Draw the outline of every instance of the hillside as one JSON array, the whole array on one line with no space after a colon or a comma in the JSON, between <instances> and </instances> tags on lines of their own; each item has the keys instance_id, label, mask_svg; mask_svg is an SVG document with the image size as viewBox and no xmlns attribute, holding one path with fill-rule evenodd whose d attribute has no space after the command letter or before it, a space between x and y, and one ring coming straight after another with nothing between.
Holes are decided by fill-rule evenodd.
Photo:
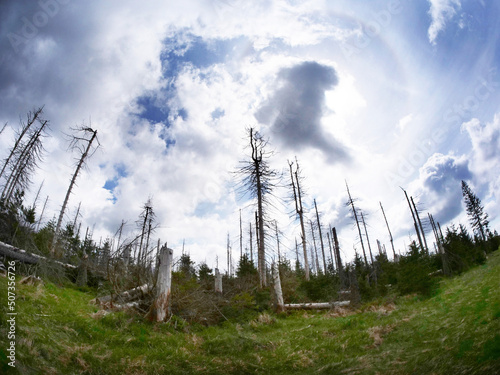
<instances>
[{"instance_id":1,"label":"hillside","mask_svg":"<svg viewBox=\"0 0 500 375\"><path fill-rule=\"evenodd\" d=\"M344 310L323 313L301 312L278 316L262 314L250 322L237 324L229 322L213 327L190 326L175 317L167 324L152 324L131 313L107 313L88 303L95 296L92 291L59 287L49 283L37 285L17 285L16 317L16 369L9 368L7 356L7 279L0 276L1 301L0 346L0 372L18 374L185 374L189 373L212 374L309 374L374 374L378 373L391 374L491 374L500 373L500 250L491 254L486 264L474 268L459 277L442 281L439 291L428 300L412 295L370 304L355 312Z\"/></svg>"}]
</instances>

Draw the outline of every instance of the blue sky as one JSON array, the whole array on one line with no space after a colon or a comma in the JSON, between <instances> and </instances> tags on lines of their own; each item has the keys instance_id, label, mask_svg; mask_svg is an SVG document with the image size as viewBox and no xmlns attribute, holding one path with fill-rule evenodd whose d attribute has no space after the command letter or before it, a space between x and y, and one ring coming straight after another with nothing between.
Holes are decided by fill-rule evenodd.
<instances>
[{"instance_id":1,"label":"blue sky","mask_svg":"<svg viewBox=\"0 0 500 375\"><path fill-rule=\"evenodd\" d=\"M45 117L51 121L52 137L46 141L45 162L35 176L31 196L43 180L42 195L49 196L47 219L58 212L74 163L74 156L66 151L69 128L84 123L97 127L103 148L93 156L70 201L69 221L82 201L82 225L94 227L96 237L112 236L125 219L129 236L133 238L134 224L143 204L151 197L160 224L156 236L179 252L183 239L194 260L225 264L226 235L229 231L235 255L239 254L239 211L247 228L255 210L251 198L238 195L232 173L246 156L245 128L252 125L267 137L275 153L270 163L278 171L287 171L287 160L299 158L308 192L304 203L310 210L315 197L325 226L336 226L346 260L361 248L346 203L345 179L367 218L372 246L376 239L390 246L379 204L383 203L398 249L403 252L414 236L410 214L400 185L412 195L425 216L430 212L443 226L467 222L461 201L460 180L467 178L486 206L493 228L498 229L500 221L497 199L500 193L500 102L499 3L492 1L453 0L327 1L258 1L226 0L140 3L132 1L95 2L44 0L1 2L0 11L0 122L10 124L0 136L1 156L5 156L21 117L34 106L45 105ZM289 193L284 187L276 190L276 208L269 213L283 231L283 247L292 259L298 226L285 199ZM274 245L269 245L268 260L276 256ZM242 243L248 248L247 229Z\"/></svg>"}]
</instances>

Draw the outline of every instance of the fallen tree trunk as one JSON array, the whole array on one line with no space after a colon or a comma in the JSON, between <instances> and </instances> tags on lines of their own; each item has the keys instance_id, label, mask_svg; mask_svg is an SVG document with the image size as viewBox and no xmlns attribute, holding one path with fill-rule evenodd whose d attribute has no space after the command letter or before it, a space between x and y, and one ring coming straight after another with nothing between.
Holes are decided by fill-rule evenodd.
<instances>
[{"instance_id":1,"label":"fallen tree trunk","mask_svg":"<svg viewBox=\"0 0 500 375\"><path fill-rule=\"evenodd\" d=\"M304 309L305 310L328 309L332 309L336 307L341 307L350 305L350 301L336 301L338 302L334 302L312 303L290 304L285 304L285 309L294 310L300 310Z\"/></svg>"},{"instance_id":2,"label":"fallen tree trunk","mask_svg":"<svg viewBox=\"0 0 500 375\"><path fill-rule=\"evenodd\" d=\"M15 247L11 245L0 242L0 254L19 261L30 264L37 264L41 261L49 261L70 269L75 269L78 267L73 265L65 263L42 256L37 254L31 253L21 249Z\"/></svg>"},{"instance_id":3,"label":"fallen tree trunk","mask_svg":"<svg viewBox=\"0 0 500 375\"><path fill-rule=\"evenodd\" d=\"M144 284L144 285L137 287L119 294L113 294L101 297L97 297L90 302L97 304L102 305L116 301L122 303L132 301L140 298L146 294L150 291L150 284Z\"/></svg>"}]
</instances>

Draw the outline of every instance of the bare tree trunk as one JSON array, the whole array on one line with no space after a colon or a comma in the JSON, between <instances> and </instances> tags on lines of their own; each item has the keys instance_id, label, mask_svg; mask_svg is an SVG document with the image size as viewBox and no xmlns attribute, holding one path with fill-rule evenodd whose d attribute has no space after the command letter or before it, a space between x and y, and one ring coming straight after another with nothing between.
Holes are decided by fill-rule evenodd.
<instances>
[{"instance_id":1,"label":"bare tree trunk","mask_svg":"<svg viewBox=\"0 0 500 375\"><path fill-rule=\"evenodd\" d=\"M64 216L71 192L74 186L79 173L87 158L92 147L92 143L97 139L97 131L90 128L86 128L85 131L91 132L92 135L90 139L85 141L89 142L88 143L77 165L77 167L74 173L69 186L61 209L55 230L51 248L51 254L55 255L56 250L56 246L58 241L63 218Z\"/></svg>"},{"instance_id":2,"label":"bare tree trunk","mask_svg":"<svg viewBox=\"0 0 500 375\"><path fill-rule=\"evenodd\" d=\"M335 259L333 251L332 242L330 238L330 231L327 231L327 236L329 247L332 264L333 272L336 269L335 264Z\"/></svg>"},{"instance_id":3,"label":"bare tree trunk","mask_svg":"<svg viewBox=\"0 0 500 375\"><path fill-rule=\"evenodd\" d=\"M319 274L321 269L320 268L319 262L317 249L315 237L314 232L313 224L311 220L310 221L311 233L313 241L313 251L314 249L313 258L316 263L316 273Z\"/></svg>"},{"instance_id":4,"label":"bare tree trunk","mask_svg":"<svg viewBox=\"0 0 500 375\"><path fill-rule=\"evenodd\" d=\"M218 268L216 268L215 271L215 292L219 294L222 294L223 292L222 279L222 274L220 273Z\"/></svg>"},{"instance_id":5,"label":"bare tree trunk","mask_svg":"<svg viewBox=\"0 0 500 375\"><path fill-rule=\"evenodd\" d=\"M240 236L239 241L240 239L240 259L242 258L243 254L243 241L242 222L241 209L239 210L240 216Z\"/></svg>"},{"instance_id":6,"label":"bare tree trunk","mask_svg":"<svg viewBox=\"0 0 500 375\"><path fill-rule=\"evenodd\" d=\"M425 248L424 248L427 254L428 255L429 255L429 251L425 235L421 220L420 219L418 211L413 199L413 197L411 197L411 200L415 213L418 223L421 233L422 238L424 243Z\"/></svg>"},{"instance_id":7,"label":"bare tree trunk","mask_svg":"<svg viewBox=\"0 0 500 375\"><path fill-rule=\"evenodd\" d=\"M5 203L11 200L17 189L24 187L29 181L28 175L36 165L37 161L40 157L40 152L43 150L40 138L44 131L48 121L39 119L40 126L30 137L29 141L22 149L12 169L12 171L8 178L3 191L1 199L5 199Z\"/></svg>"},{"instance_id":8,"label":"bare tree trunk","mask_svg":"<svg viewBox=\"0 0 500 375\"><path fill-rule=\"evenodd\" d=\"M316 214L318 229L320 241L321 248L323 260L324 270L325 276L327 273L327 266L325 254L324 245L321 227L321 224L317 207L316 201L314 198L314 203Z\"/></svg>"},{"instance_id":9,"label":"bare tree trunk","mask_svg":"<svg viewBox=\"0 0 500 375\"><path fill-rule=\"evenodd\" d=\"M332 227L332 235L334 243L334 249L336 257L337 268L339 275L341 286L344 287L347 285L347 281L345 277L345 275L342 264L340 252L340 249L337 234L335 226L333 229Z\"/></svg>"},{"instance_id":10,"label":"bare tree trunk","mask_svg":"<svg viewBox=\"0 0 500 375\"><path fill-rule=\"evenodd\" d=\"M159 259L159 265L158 276L156 286L156 297L147 315L148 319L153 321L160 322L164 321L167 316L171 314L171 278L172 270L173 250L164 245L160 250Z\"/></svg>"},{"instance_id":11,"label":"bare tree trunk","mask_svg":"<svg viewBox=\"0 0 500 375\"><path fill-rule=\"evenodd\" d=\"M227 274L229 278L231 276L230 263L230 240L229 231L227 234Z\"/></svg>"},{"instance_id":12,"label":"bare tree trunk","mask_svg":"<svg viewBox=\"0 0 500 375\"><path fill-rule=\"evenodd\" d=\"M364 228L365 234L367 241L370 256L372 265L374 264L374 261L372 253L371 246L369 239L369 238L365 221L363 212L361 212L361 217Z\"/></svg>"},{"instance_id":13,"label":"bare tree trunk","mask_svg":"<svg viewBox=\"0 0 500 375\"><path fill-rule=\"evenodd\" d=\"M28 120L26 124L21 129L21 131L15 142L15 143L8 156L4 163L0 172L0 178L1 178L12 158L15 154L24 136L29 129L37 119L43 110L43 106L32 112L28 112Z\"/></svg>"},{"instance_id":14,"label":"bare tree trunk","mask_svg":"<svg viewBox=\"0 0 500 375\"><path fill-rule=\"evenodd\" d=\"M280 245L279 233L276 219L275 222L275 231L277 243L277 247L278 263L279 265L281 262Z\"/></svg>"},{"instance_id":15,"label":"bare tree trunk","mask_svg":"<svg viewBox=\"0 0 500 375\"><path fill-rule=\"evenodd\" d=\"M253 236L252 226L251 221L249 227L250 249L250 260L253 265L253 240L252 236Z\"/></svg>"},{"instance_id":16,"label":"bare tree trunk","mask_svg":"<svg viewBox=\"0 0 500 375\"><path fill-rule=\"evenodd\" d=\"M276 312L282 312L285 310L283 297L280 278L279 271L279 265L274 262L273 261L272 266L273 285L276 298Z\"/></svg>"},{"instance_id":17,"label":"bare tree trunk","mask_svg":"<svg viewBox=\"0 0 500 375\"><path fill-rule=\"evenodd\" d=\"M413 209L409 198L406 191L401 187L400 187L403 191L407 200L412 216L414 223L414 227L418 238L419 244L421 249L424 250L424 248L417 223Z\"/></svg>"},{"instance_id":18,"label":"bare tree trunk","mask_svg":"<svg viewBox=\"0 0 500 375\"><path fill-rule=\"evenodd\" d=\"M389 226L384 210L381 202L379 202L384 218L389 234L391 245L393 251L394 261L396 261L396 255L393 240L392 234L390 230Z\"/></svg>"},{"instance_id":19,"label":"bare tree trunk","mask_svg":"<svg viewBox=\"0 0 500 375\"><path fill-rule=\"evenodd\" d=\"M38 231L41 223L46 206L47 202L48 202L49 196L47 195L46 199L43 206L40 216L40 217L37 224L36 231Z\"/></svg>"},{"instance_id":20,"label":"bare tree trunk","mask_svg":"<svg viewBox=\"0 0 500 375\"><path fill-rule=\"evenodd\" d=\"M306 238L303 214L302 199L302 195L300 186L300 182L298 176L298 172L299 168L298 161L296 161L297 165L295 173L294 174L292 168L293 162L289 164L291 177L291 181L293 192L295 204L296 212L299 216L301 229L301 238L303 250L304 258L305 279L310 281L310 272L308 259L307 254Z\"/></svg>"},{"instance_id":21,"label":"bare tree trunk","mask_svg":"<svg viewBox=\"0 0 500 375\"><path fill-rule=\"evenodd\" d=\"M354 205L354 202L350 194L350 193L346 180L346 186L349 198L348 202L351 206L354 217L357 227L360 240L362 248L365 264L367 267L368 265L367 258L365 250L363 241L360 227L356 209Z\"/></svg>"},{"instance_id":22,"label":"bare tree trunk","mask_svg":"<svg viewBox=\"0 0 500 375\"><path fill-rule=\"evenodd\" d=\"M443 270L443 274L447 276L451 276L451 271L449 266L448 257L445 250L443 246L442 239L440 236L438 229L432 215L429 213L428 215L434 234L436 240L437 248L438 252L441 256Z\"/></svg>"}]
</instances>

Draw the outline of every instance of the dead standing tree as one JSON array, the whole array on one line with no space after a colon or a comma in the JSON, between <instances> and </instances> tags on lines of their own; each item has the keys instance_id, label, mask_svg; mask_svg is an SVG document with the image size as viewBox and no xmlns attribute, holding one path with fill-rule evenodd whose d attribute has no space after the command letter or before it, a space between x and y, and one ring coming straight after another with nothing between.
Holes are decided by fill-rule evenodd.
<instances>
[{"instance_id":1,"label":"dead standing tree","mask_svg":"<svg viewBox=\"0 0 500 375\"><path fill-rule=\"evenodd\" d=\"M44 107L41 107L33 111L28 112L27 116L27 120L26 124L22 123L21 128L16 138L14 145L10 151L9 155L4 162L2 169L0 172L0 178L2 177L7 167L11 162L12 158L15 156L19 149L22 145L22 140L23 138L31 127L39 117L42 113ZM2 132L6 125L5 124L2 130Z\"/></svg>"},{"instance_id":2,"label":"dead standing tree","mask_svg":"<svg viewBox=\"0 0 500 375\"><path fill-rule=\"evenodd\" d=\"M62 222L69 199L77 178L81 170L85 165L86 160L93 155L100 145L97 136L97 131L89 127L83 127L75 130L84 134L81 136L72 136L70 144L70 149L76 148L82 153L78 160L76 168L69 185L57 222L51 247L51 254L56 256L56 248L60 233ZM93 147L94 142L97 142L97 147Z\"/></svg>"},{"instance_id":3,"label":"dead standing tree","mask_svg":"<svg viewBox=\"0 0 500 375\"><path fill-rule=\"evenodd\" d=\"M300 184L301 180L300 175L300 170L299 165L296 159L296 167L294 172L293 169L293 162L288 162L290 170L291 185L295 204L295 212L299 217L301 229L301 239L303 251L304 259L305 278L308 282L310 279L310 271L307 253L306 238L302 201L302 192Z\"/></svg>"},{"instance_id":4,"label":"dead standing tree","mask_svg":"<svg viewBox=\"0 0 500 375\"><path fill-rule=\"evenodd\" d=\"M357 213L356 207L355 207L353 198L351 196L348 185L346 180L346 187L349 199L346 205L351 207L358 231L359 236L363 253L365 264L368 268L368 263L365 249L362 237L362 235L358 218Z\"/></svg>"},{"instance_id":5,"label":"dead standing tree","mask_svg":"<svg viewBox=\"0 0 500 375\"><path fill-rule=\"evenodd\" d=\"M269 204L268 197L272 192L275 187L275 181L277 174L269 165L268 159L272 156L273 152L265 150L268 143L262 136L252 128L248 128L248 132L251 151L250 160L242 162L243 165L235 172L242 177L240 185L246 193L257 199L257 209L256 214L257 224L258 244L257 248L258 262L257 261L260 283L261 288L267 286L266 273L265 229L266 212L266 208Z\"/></svg>"},{"instance_id":6,"label":"dead standing tree","mask_svg":"<svg viewBox=\"0 0 500 375\"><path fill-rule=\"evenodd\" d=\"M389 234L391 244L393 252L394 261L398 260L397 259L394 246L392 234L390 230L389 226L384 210L381 202L379 202L384 218Z\"/></svg>"},{"instance_id":7,"label":"dead standing tree","mask_svg":"<svg viewBox=\"0 0 500 375\"><path fill-rule=\"evenodd\" d=\"M325 276L327 273L327 265L326 261L324 245L322 233L321 224L317 206L316 201L316 199L314 199L314 203L316 215L318 229L320 242L323 260L324 270Z\"/></svg>"},{"instance_id":8,"label":"dead standing tree","mask_svg":"<svg viewBox=\"0 0 500 375\"><path fill-rule=\"evenodd\" d=\"M422 250L424 250L424 248L422 240L420 233L419 227L417 223L416 217L411 203L407 193L402 187L400 187L403 191L404 193L409 206L414 223L414 227L417 235L421 251Z\"/></svg>"},{"instance_id":9,"label":"dead standing tree","mask_svg":"<svg viewBox=\"0 0 500 375\"><path fill-rule=\"evenodd\" d=\"M48 121L41 118L42 110L41 108L33 112L29 112L27 123L23 125L20 133L4 165L0 174L4 174L6 168L9 167L11 171L7 178L2 192L1 199L4 203L9 203L17 192L22 192L26 190L30 183L30 176L34 173L38 163L42 157L43 148L41 139L46 135L46 129L48 126ZM25 142L21 139L26 136L30 138ZM35 121L39 123L39 127L33 126Z\"/></svg>"}]
</instances>

